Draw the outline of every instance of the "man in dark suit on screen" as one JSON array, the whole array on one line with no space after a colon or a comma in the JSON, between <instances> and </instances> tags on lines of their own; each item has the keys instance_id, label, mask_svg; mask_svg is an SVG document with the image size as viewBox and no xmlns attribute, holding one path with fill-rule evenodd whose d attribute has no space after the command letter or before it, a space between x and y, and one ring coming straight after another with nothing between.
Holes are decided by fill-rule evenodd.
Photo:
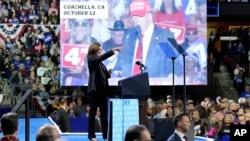
<instances>
[{"instance_id":1,"label":"man in dark suit on screen","mask_svg":"<svg viewBox=\"0 0 250 141\"><path fill-rule=\"evenodd\" d=\"M175 116L174 118L174 122L175 130L173 134L169 137L167 141L188 141L188 139L186 135L184 134L189 131L191 124L189 118L190 117L186 114L182 113L180 114Z\"/></svg>"},{"instance_id":2,"label":"man in dark suit on screen","mask_svg":"<svg viewBox=\"0 0 250 141\"><path fill-rule=\"evenodd\" d=\"M161 29L154 25L153 21L153 17L151 7L147 0L133 0L130 5L130 13L133 19L134 27L128 29L124 37L123 48L123 52L119 54L118 59L119 57L117 64L119 69L120 67L122 72L122 77L126 77L140 73L139 66L134 63L137 61L139 61L147 67L146 71L149 73L149 77L167 77L172 71L171 66L172 62L171 58L167 57L160 46L159 43L165 42L169 43L168 39L170 38L174 39L174 35L169 30L165 30ZM173 48L170 45L169 48Z\"/></svg>"}]
</instances>

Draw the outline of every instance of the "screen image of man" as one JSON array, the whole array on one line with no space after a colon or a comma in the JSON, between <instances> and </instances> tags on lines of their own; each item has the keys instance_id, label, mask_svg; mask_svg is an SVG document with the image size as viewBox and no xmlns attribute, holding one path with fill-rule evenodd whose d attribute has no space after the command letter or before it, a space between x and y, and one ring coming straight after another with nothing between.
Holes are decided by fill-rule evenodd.
<instances>
[{"instance_id":1,"label":"screen image of man","mask_svg":"<svg viewBox=\"0 0 250 141\"><path fill-rule=\"evenodd\" d=\"M134 63L137 61L139 61L147 67L147 71L150 78L166 77L172 72L171 63L172 59L167 57L159 45L159 43L164 42L169 42L168 38L174 39L174 35L168 30L164 30L154 25L153 20L153 12L149 3L147 0L133 0L130 5L130 13L132 17L134 26L126 31L126 34L124 35L123 50L118 57L118 68L121 68L122 77L126 77L138 74L140 71L139 66Z\"/></svg>"}]
</instances>

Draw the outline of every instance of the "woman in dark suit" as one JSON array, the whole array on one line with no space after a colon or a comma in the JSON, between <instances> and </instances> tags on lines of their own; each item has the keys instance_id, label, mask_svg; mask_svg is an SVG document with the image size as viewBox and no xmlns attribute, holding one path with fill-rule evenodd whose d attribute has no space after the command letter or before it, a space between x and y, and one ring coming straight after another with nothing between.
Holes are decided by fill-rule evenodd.
<instances>
[{"instance_id":1,"label":"woman in dark suit","mask_svg":"<svg viewBox=\"0 0 250 141\"><path fill-rule=\"evenodd\" d=\"M100 114L102 132L104 140L105 139L107 139L107 125L108 127L107 118L107 112L108 114L107 105L107 91L109 86L108 82L108 78L112 77L110 76L111 70L107 70L107 69L102 62L103 61L108 58L115 54L113 53L116 51L120 52L122 48L114 48L101 55L102 49L101 45L97 42L93 42L89 47L87 56L87 60L89 71L89 72L88 93L90 97L90 106L89 119L88 138L92 141L96 141L95 130L95 118L98 106L100 109L101 116Z\"/></svg>"}]
</instances>

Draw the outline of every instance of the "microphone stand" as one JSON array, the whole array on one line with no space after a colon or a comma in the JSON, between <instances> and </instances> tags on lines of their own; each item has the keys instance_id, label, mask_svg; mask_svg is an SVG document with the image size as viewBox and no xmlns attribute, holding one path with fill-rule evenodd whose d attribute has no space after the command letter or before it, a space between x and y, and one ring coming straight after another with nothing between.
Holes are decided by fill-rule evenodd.
<instances>
[{"instance_id":1,"label":"microphone stand","mask_svg":"<svg viewBox=\"0 0 250 141\"><path fill-rule=\"evenodd\" d=\"M136 27L137 31L137 35L139 40L138 44L142 47L140 48L143 49L143 44L142 35L141 31L142 33L141 28L138 24ZM145 69L142 65L140 65L140 69L141 73L143 73ZM143 57L143 53L142 51L142 55ZM140 60L143 61L143 60L144 59ZM143 68L144 68L144 69L143 70Z\"/></svg>"},{"instance_id":2,"label":"microphone stand","mask_svg":"<svg viewBox=\"0 0 250 141\"><path fill-rule=\"evenodd\" d=\"M185 72L186 64L185 58L186 54L185 53L181 54L183 55L183 64L184 62L183 69L183 74L184 72L183 77L183 84L184 82L183 89L183 101L185 106L186 104L186 70ZM184 112L186 115L186 109L184 106Z\"/></svg>"},{"instance_id":3,"label":"microphone stand","mask_svg":"<svg viewBox=\"0 0 250 141\"><path fill-rule=\"evenodd\" d=\"M140 68L141 73L145 73L144 72L146 69L146 67L141 65Z\"/></svg>"},{"instance_id":4,"label":"microphone stand","mask_svg":"<svg viewBox=\"0 0 250 141\"><path fill-rule=\"evenodd\" d=\"M174 81L175 83L174 74L174 62L176 58L174 57L170 58L172 59L172 83L173 81L172 86L172 100L173 98L172 102L173 101L172 105L173 109L173 118L175 115L175 86Z\"/></svg>"},{"instance_id":5,"label":"microphone stand","mask_svg":"<svg viewBox=\"0 0 250 141\"><path fill-rule=\"evenodd\" d=\"M141 73L143 73L143 67L141 65L140 68Z\"/></svg>"}]
</instances>

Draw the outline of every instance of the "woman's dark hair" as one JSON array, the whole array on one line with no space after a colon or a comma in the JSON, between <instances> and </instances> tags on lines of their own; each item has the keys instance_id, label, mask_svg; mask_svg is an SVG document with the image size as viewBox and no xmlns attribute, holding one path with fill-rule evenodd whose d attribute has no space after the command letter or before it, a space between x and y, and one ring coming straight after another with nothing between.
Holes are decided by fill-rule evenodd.
<instances>
[{"instance_id":1,"label":"woman's dark hair","mask_svg":"<svg viewBox=\"0 0 250 141\"><path fill-rule=\"evenodd\" d=\"M175 5L175 1L173 0L172 5L173 13L177 13L178 11L177 7ZM160 11L165 14L168 12L165 10L165 6L163 2L162 3L162 4L160 8Z\"/></svg>"},{"instance_id":2,"label":"woman's dark hair","mask_svg":"<svg viewBox=\"0 0 250 141\"><path fill-rule=\"evenodd\" d=\"M133 125L129 127L126 132L125 139L124 141L134 141L135 139L140 140L141 138L141 133L146 130L148 129L143 125Z\"/></svg>"},{"instance_id":3,"label":"woman's dark hair","mask_svg":"<svg viewBox=\"0 0 250 141\"><path fill-rule=\"evenodd\" d=\"M196 108L198 111L200 116L200 120L201 119L208 117L208 113L205 107L201 106L202 105L197 105Z\"/></svg>"},{"instance_id":4,"label":"woman's dark hair","mask_svg":"<svg viewBox=\"0 0 250 141\"><path fill-rule=\"evenodd\" d=\"M243 109L243 112L246 113L246 107L242 105L241 104L237 111L238 113L240 109Z\"/></svg>"},{"instance_id":5,"label":"woman's dark hair","mask_svg":"<svg viewBox=\"0 0 250 141\"><path fill-rule=\"evenodd\" d=\"M101 46L101 44L97 42L92 42L94 43L91 43L88 49L87 57L92 56L90 55L95 55L99 50Z\"/></svg>"},{"instance_id":6,"label":"woman's dark hair","mask_svg":"<svg viewBox=\"0 0 250 141\"><path fill-rule=\"evenodd\" d=\"M17 131L18 127L18 115L15 113L8 113L4 114L1 118L1 126L3 134L4 135L9 135L13 134Z\"/></svg>"},{"instance_id":7,"label":"woman's dark hair","mask_svg":"<svg viewBox=\"0 0 250 141\"><path fill-rule=\"evenodd\" d=\"M209 119L207 118L205 118L201 120L200 129L201 132L197 135L204 136L202 135L206 134L206 131L208 131L209 124L210 126Z\"/></svg>"},{"instance_id":8,"label":"woman's dark hair","mask_svg":"<svg viewBox=\"0 0 250 141\"><path fill-rule=\"evenodd\" d=\"M243 103L240 103L240 107L244 107L244 109L249 108L249 102L247 101Z\"/></svg>"}]
</instances>

